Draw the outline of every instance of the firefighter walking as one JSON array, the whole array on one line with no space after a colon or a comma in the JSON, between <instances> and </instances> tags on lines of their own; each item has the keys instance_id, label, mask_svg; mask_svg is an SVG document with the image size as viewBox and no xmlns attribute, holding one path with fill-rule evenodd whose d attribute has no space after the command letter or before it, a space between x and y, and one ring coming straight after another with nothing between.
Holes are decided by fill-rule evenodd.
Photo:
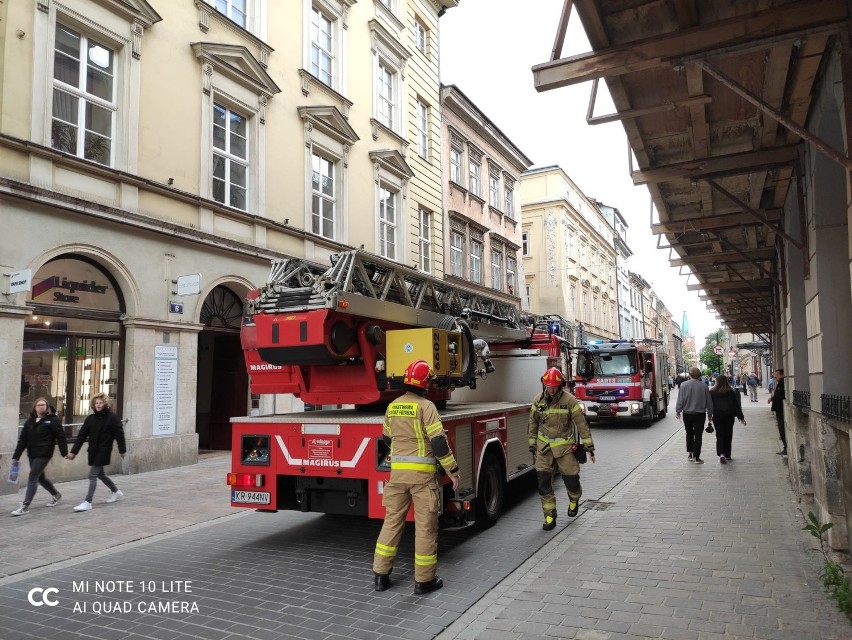
<instances>
[{"instance_id":1,"label":"firefighter walking","mask_svg":"<svg viewBox=\"0 0 852 640\"><path fill-rule=\"evenodd\" d=\"M537 480L544 516L543 530L552 530L556 525L556 499L553 487L553 476L557 470L561 473L569 498L568 517L576 516L582 491L580 481L580 464L575 453L579 444L583 444L591 460L595 462L594 445L589 427L579 403L574 396L565 389L566 379L558 368L552 367L545 372L541 379L544 389L533 401L529 421L529 449L534 454Z\"/></svg>"},{"instance_id":2,"label":"firefighter walking","mask_svg":"<svg viewBox=\"0 0 852 640\"><path fill-rule=\"evenodd\" d=\"M423 396L430 387L433 376L432 369L425 360L417 360L405 369L404 382L407 392L389 405L386 411L383 426L384 439L390 446L390 479L383 490L383 504L386 510L385 520L376 544L373 567L376 591L385 591L390 585L390 577L409 507L413 501L415 525L415 594L420 595L440 589L444 583L436 576L438 524L443 502L437 472L439 463L452 480L453 491L457 491L460 481L459 470L435 405Z\"/></svg>"}]
</instances>

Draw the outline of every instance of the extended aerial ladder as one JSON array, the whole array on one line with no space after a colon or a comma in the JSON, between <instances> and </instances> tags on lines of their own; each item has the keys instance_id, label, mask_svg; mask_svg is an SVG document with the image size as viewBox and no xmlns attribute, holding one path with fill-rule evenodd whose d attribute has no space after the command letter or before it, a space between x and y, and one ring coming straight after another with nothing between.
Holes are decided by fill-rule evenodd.
<instances>
[{"instance_id":1,"label":"extended aerial ladder","mask_svg":"<svg viewBox=\"0 0 852 640\"><path fill-rule=\"evenodd\" d=\"M268 284L248 295L241 338L254 393L291 393L312 404L368 404L388 400L394 394L385 371L386 331L419 327L461 332L463 339L457 356L463 360L462 375L438 380L433 399L446 400L453 387L476 385L476 339L493 344L519 344L530 338L533 329L525 327L514 303L454 285L419 271L357 249L332 255L332 266L323 272L306 261L294 259L273 261Z\"/></svg>"}]
</instances>

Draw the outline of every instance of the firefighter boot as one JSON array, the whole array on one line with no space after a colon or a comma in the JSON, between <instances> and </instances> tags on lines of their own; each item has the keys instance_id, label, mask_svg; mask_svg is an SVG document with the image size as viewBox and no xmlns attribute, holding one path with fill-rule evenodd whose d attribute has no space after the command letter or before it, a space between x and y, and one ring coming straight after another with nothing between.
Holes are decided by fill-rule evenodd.
<instances>
[{"instance_id":1,"label":"firefighter boot","mask_svg":"<svg viewBox=\"0 0 852 640\"><path fill-rule=\"evenodd\" d=\"M432 592L441 589L443 585L443 580L436 576L433 579L427 582L415 582L414 593L416 595L424 595Z\"/></svg>"},{"instance_id":2,"label":"firefighter boot","mask_svg":"<svg viewBox=\"0 0 852 640\"><path fill-rule=\"evenodd\" d=\"M388 589L391 583L389 578L389 574L384 574L374 573L375 581L375 591L384 591Z\"/></svg>"},{"instance_id":3,"label":"firefighter boot","mask_svg":"<svg viewBox=\"0 0 852 640\"><path fill-rule=\"evenodd\" d=\"M542 526L542 530L549 531L555 528L556 524L556 515L557 517L556 509L545 513L544 522Z\"/></svg>"},{"instance_id":4,"label":"firefighter boot","mask_svg":"<svg viewBox=\"0 0 852 640\"><path fill-rule=\"evenodd\" d=\"M573 518L577 515L578 511L580 496L574 497L569 496L569 505L567 513L568 516Z\"/></svg>"}]
</instances>

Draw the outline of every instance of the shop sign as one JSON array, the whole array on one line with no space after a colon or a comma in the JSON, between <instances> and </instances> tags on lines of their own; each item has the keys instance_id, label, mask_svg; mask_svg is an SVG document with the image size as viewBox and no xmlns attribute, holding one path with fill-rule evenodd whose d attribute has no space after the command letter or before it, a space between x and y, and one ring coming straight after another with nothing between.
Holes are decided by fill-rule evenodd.
<instances>
[{"instance_id":1,"label":"shop sign","mask_svg":"<svg viewBox=\"0 0 852 640\"><path fill-rule=\"evenodd\" d=\"M11 273L10 282L9 294L12 294L27 291L31 288L32 272L30 269L16 271Z\"/></svg>"},{"instance_id":2,"label":"shop sign","mask_svg":"<svg viewBox=\"0 0 852 640\"><path fill-rule=\"evenodd\" d=\"M182 275L177 278L177 286L176 295L184 296L187 295L196 295L200 293L201 289L201 273L196 273L194 274Z\"/></svg>"}]
</instances>

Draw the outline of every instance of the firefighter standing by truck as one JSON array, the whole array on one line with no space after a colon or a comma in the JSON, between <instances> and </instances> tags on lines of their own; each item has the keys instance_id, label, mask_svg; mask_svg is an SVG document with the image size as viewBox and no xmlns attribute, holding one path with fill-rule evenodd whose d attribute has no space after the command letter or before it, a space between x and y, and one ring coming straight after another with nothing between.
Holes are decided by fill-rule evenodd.
<instances>
[{"instance_id":1,"label":"firefighter standing by truck","mask_svg":"<svg viewBox=\"0 0 852 640\"><path fill-rule=\"evenodd\" d=\"M554 474L557 469L561 474L569 496L568 517L576 516L582 491L580 483L580 464L578 457L583 458L579 445L583 445L591 460L595 462L594 445L590 430L580 405L576 398L565 389L566 381L564 374L557 368L553 367L545 372L541 379L544 389L533 401L529 421L529 449L534 454L538 488L544 514L543 530L552 530L556 525L556 500L552 483Z\"/></svg>"},{"instance_id":2,"label":"firefighter standing by truck","mask_svg":"<svg viewBox=\"0 0 852 640\"><path fill-rule=\"evenodd\" d=\"M406 368L403 382L408 392L388 405L383 425L384 438L390 447L390 481L384 486L383 503L386 510L385 520L376 544L373 567L376 591L385 591L390 585L389 575L392 570L410 504L414 503L415 535L415 595L421 595L440 589L444 584L436 574L438 523L443 501L437 474L438 463L451 478L454 492L458 489L460 479L459 470L435 405L423 396L430 387L433 376L432 369L425 360L417 360Z\"/></svg>"}]
</instances>

